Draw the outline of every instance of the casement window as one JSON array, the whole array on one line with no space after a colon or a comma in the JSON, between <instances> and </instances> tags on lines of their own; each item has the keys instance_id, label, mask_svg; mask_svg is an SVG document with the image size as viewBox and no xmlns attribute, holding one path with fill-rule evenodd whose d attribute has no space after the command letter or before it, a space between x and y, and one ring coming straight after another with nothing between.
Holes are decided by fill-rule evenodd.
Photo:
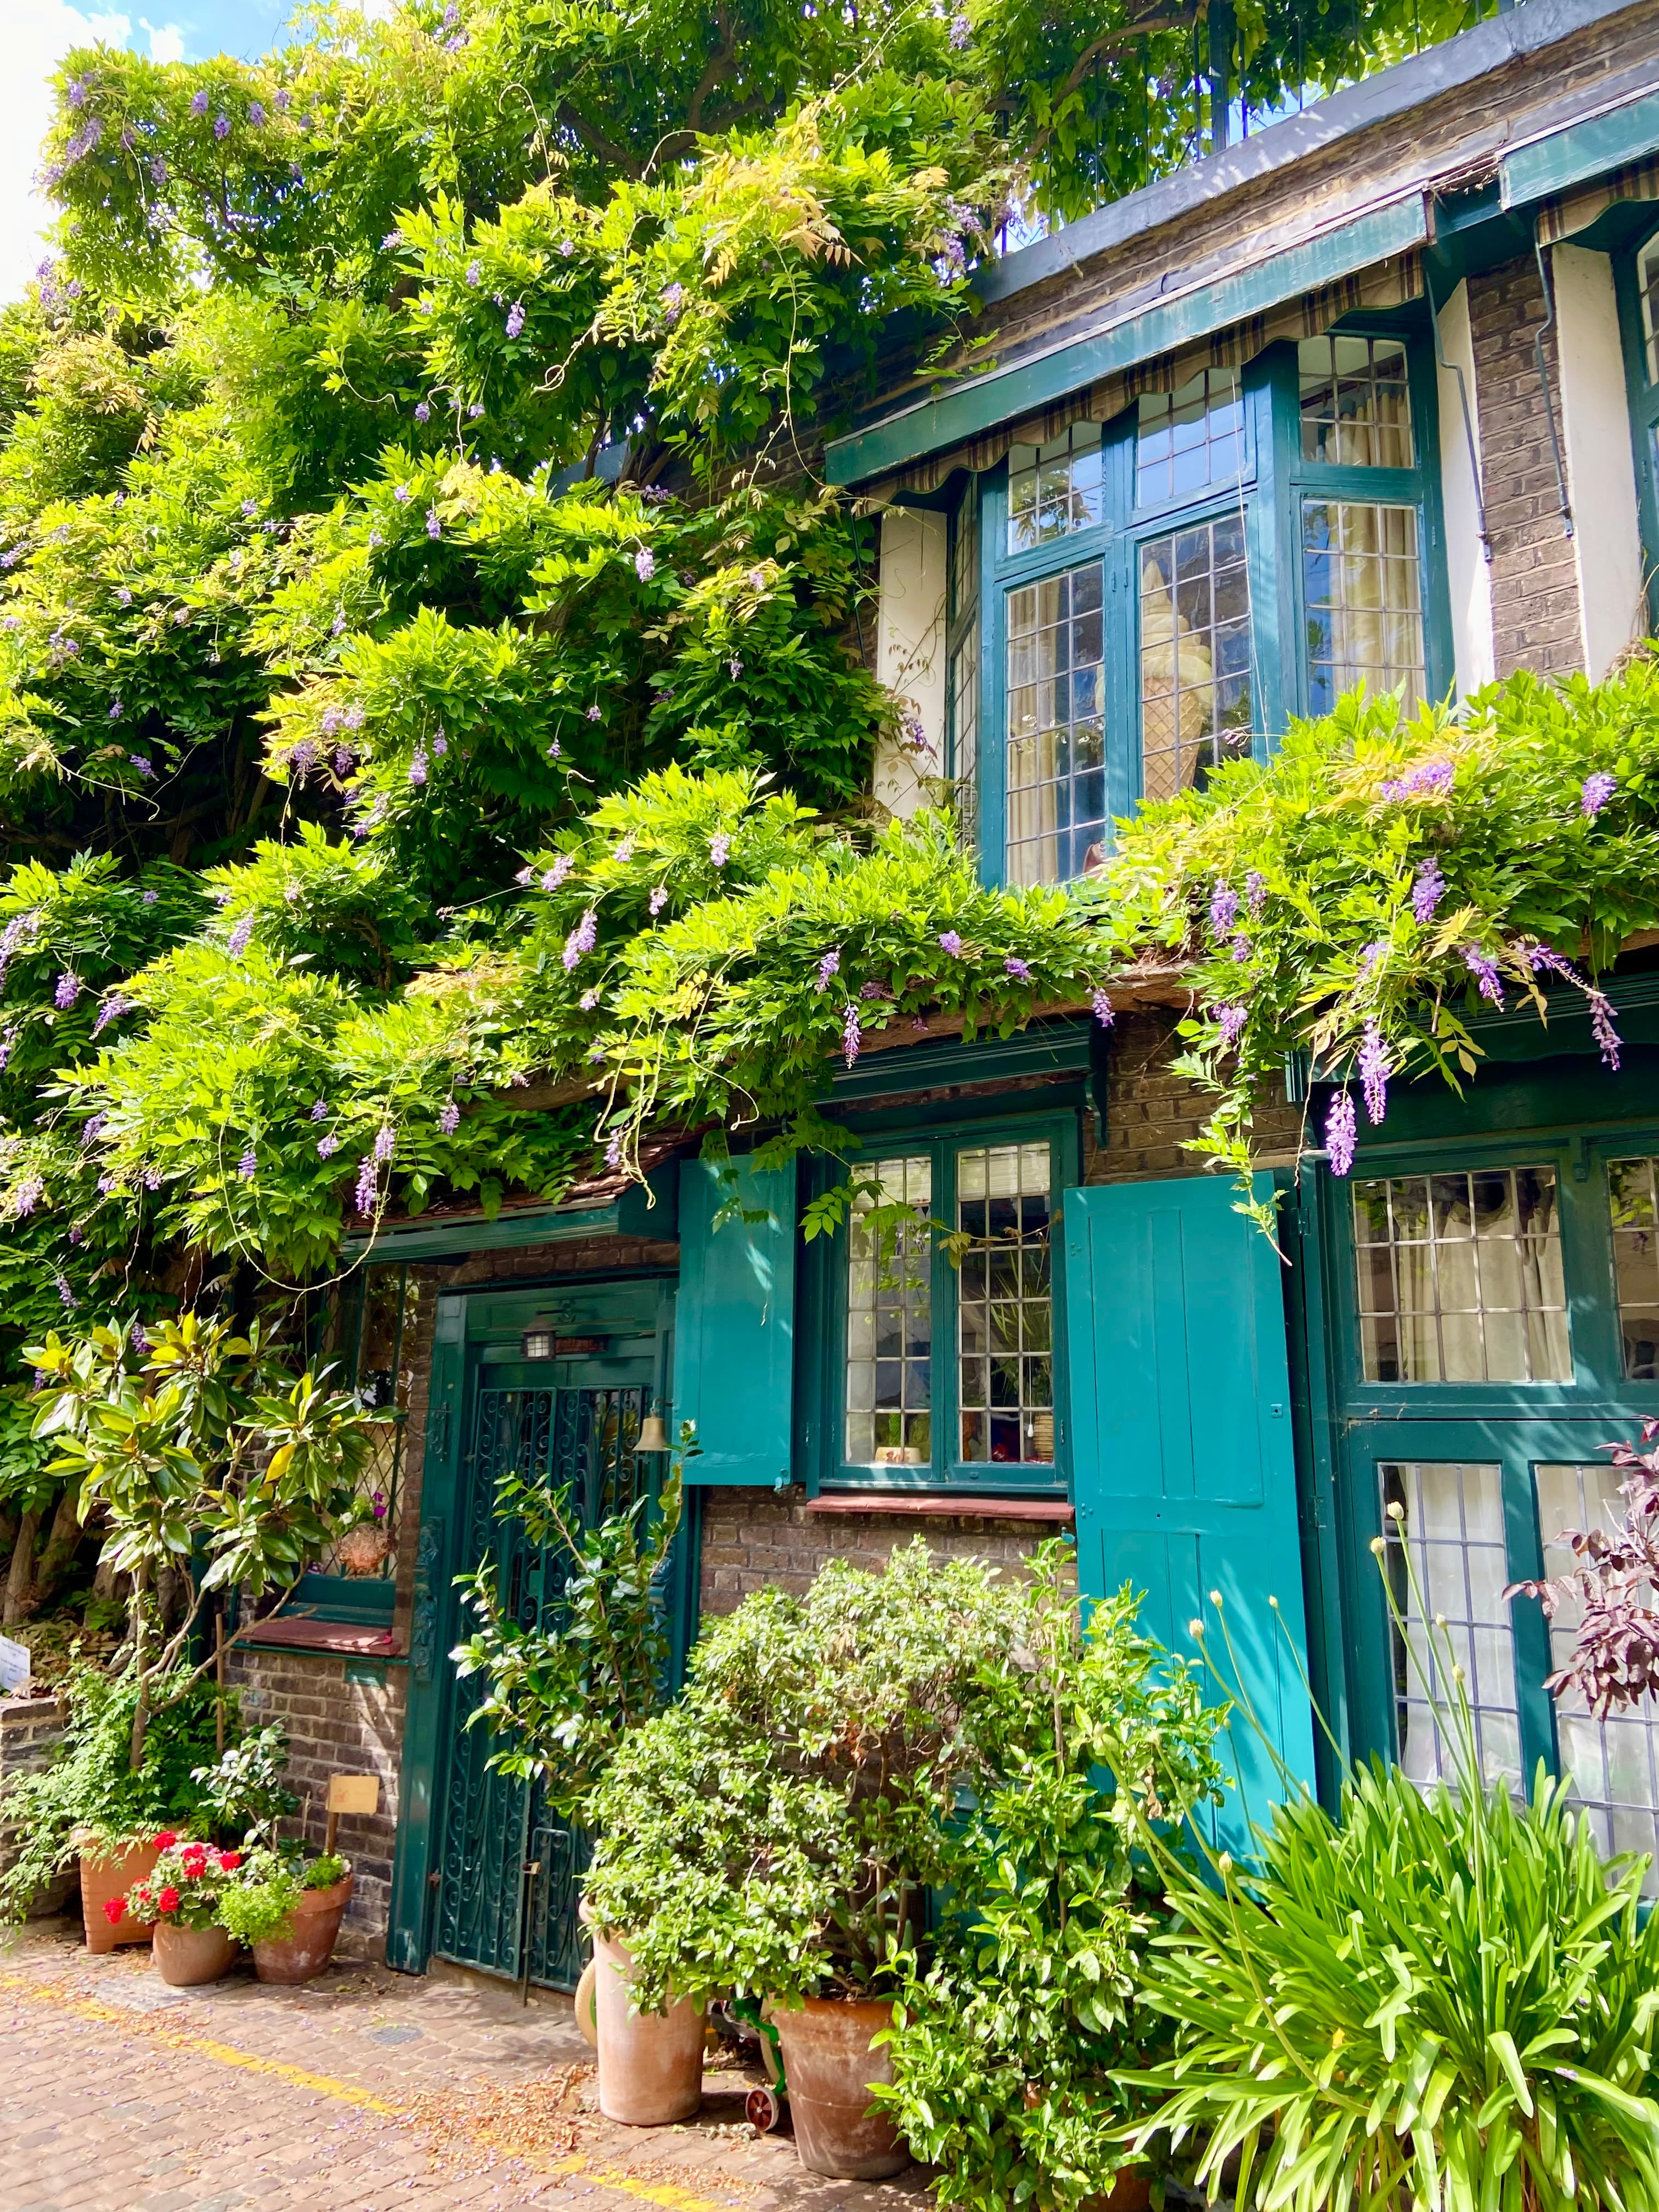
<instances>
[{"instance_id":1,"label":"casement window","mask_svg":"<svg viewBox=\"0 0 1659 2212\"><path fill-rule=\"evenodd\" d=\"M970 480L951 519L947 569L945 773L963 842L971 849L977 845L979 835L979 786L978 708L981 676L980 661L978 489Z\"/></svg>"},{"instance_id":2,"label":"casement window","mask_svg":"<svg viewBox=\"0 0 1659 2212\"><path fill-rule=\"evenodd\" d=\"M1218 764L1268 744L1292 713L1323 713L1357 684L1401 692L1408 711L1450 687L1444 577L1438 573L1431 365L1422 343L1403 335L1340 332L1268 348L1245 368L1206 367L1171 390L1146 392L1109 423L1078 420L1042 446L1019 445L972 485L955 526L956 570L976 550L981 569L973 612L954 581L950 692L958 760L972 762L982 866L988 881L1017 884L1072 881L1101 865L1117 817L1204 785ZM958 650L970 623L980 687L970 702Z\"/></svg>"},{"instance_id":3,"label":"casement window","mask_svg":"<svg viewBox=\"0 0 1659 2212\"><path fill-rule=\"evenodd\" d=\"M917 1129L867 1138L848 1173L855 1193L842 1226L811 1245L817 1344L822 1355L811 1422L817 1476L827 1486L1064 1490L1052 1236L1062 1182L1074 1179L1075 1124L1050 1120L939 1134Z\"/></svg>"},{"instance_id":4,"label":"casement window","mask_svg":"<svg viewBox=\"0 0 1659 2212\"><path fill-rule=\"evenodd\" d=\"M1345 1346L1343 1495L1354 1611L1359 1746L1394 1752L1408 1774L1425 1784L1455 1771L1440 1713L1454 1701L1448 1659L1462 1671L1484 1771L1529 1789L1537 1761L1569 1776L1603 1849L1659 1852L1659 1717L1643 1711L1598 1723L1578 1698L1556 1703L1541 1686L1571 1648L1577 1615L1567 1605L1547 1624L1536 1601L1504 1599L1509 1583L1561 1572L1571 1564L1560 1532L1593 1527L1620 1510L1617 1474L1599 1449L1610 1437L1639 1438L1642 1419L1659 1413L1659 1136L1563 1146L1463 1143L1415 1160L1393 1146L1386 1173L1360 1173L1330 1198ZM1396 1619L1385 1602L1369 1547L1379 1534Z\"/></svg>"},{"instance_id":5,"label":"casement window","mask_svg":"<svg viewBox=\"0 0 1659 2212\"><path fill-rule=\"evenodd\" d=\"M1625 354L1626 376L1638 487L1644 574L1649 580L1648 621L1659 619L1651 581L1659 550L1659 229L1613 256L1614 277Z\"/></svg>"}]
</instances>

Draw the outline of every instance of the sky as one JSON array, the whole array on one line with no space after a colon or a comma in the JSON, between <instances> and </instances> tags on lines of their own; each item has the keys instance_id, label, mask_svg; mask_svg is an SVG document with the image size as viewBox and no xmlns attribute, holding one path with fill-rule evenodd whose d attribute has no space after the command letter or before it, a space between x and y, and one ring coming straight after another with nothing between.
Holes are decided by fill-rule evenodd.
<instances>
[{"instance_id":1,"label":"sky","mask_svg":"<svg viewBox=\"0 0 1659 2212\"><path fill-rule=\"evenodd\" d=\"M53 212L32 190L40 146L51 115L50 79L64 55L73 48L95 40L124 46L161 61L202 59L222 52L246 59L270 49L289 10L289 0L150 0L144 12L101 12L100 0L76 8L63 0L0 0L0 302L18 297L45 251L40 234Z\"/></svg>"}]
</instances>

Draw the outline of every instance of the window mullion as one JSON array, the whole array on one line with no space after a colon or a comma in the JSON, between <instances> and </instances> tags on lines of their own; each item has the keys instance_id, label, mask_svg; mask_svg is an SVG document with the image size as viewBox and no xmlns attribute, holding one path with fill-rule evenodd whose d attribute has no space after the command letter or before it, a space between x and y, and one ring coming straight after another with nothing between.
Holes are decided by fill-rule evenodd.
<instances>
[{"instance_id":1,"label":"window mullion","mask_svg":"<svg viewBox=\"0 0 1659 2212\"><path fill-rule=\"evenodd\" d=\"M959 1281L942 1237L935 1233L933 1253L933 1345L932 1397L934 1407L932 1468L936 1481L944 1486L952 1481L960 1460ZM950 1229L957 1225L956 1146L943 1141L934 1148L934 1217Z\"/></svg>"}]
</instances>

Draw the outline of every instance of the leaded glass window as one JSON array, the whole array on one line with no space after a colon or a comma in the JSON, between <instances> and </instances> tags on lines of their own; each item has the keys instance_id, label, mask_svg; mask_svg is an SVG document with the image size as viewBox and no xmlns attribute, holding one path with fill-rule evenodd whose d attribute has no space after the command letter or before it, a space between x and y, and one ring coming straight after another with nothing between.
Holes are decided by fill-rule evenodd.
<instances>
[{"instance_id":1,"label":"leaded glass window","mask_svg":"<svg viewBox=\"0 0 1659 2212\"><path fill-rule=\"evenodd\" d=\"M1362 1372L1367 1381L1405 1383L1568 1381L1571 1376L1556 1177L1551 1168L1499 1169L1355 1182L1353 1200Z\"/></svg>"},{"instance_id":2,"label":"leaded glass window","mask_svg":"<svg viewBox=\"0 0 1659 2212\"><path fill-rule=\"evenodd\" d=\"M1250 606L1243 518L1231 515L1144 542L1139 549L1142 795L1150 799L1170 798L1182 788L1201 788L1207 773L1223 759L1249 753L1252 722Z\"/></svg>"},{"instance_id":3,"label":"leaded glass window","mask_svg":"<svg viewBox=\"0 0 1659 2212\"><path fill-rule=\"evenodd\" d=\"M1412 505L1309 497L1303 501L1303 557L1310 709L1315 715L1329 713L1340 696L1363 682L1372 695L1398 690L1407 714L1421 706L1425 689L1425 634L1417 508Z\"/></svg>"},{"instance_id":4,"label":"leaded glass window","mask_svg":"<svg viewBox=\"0 0 1659 2212\"><path fill-rule=\"evenodd\" d=\"M970 848L977 841L979 805L978 698L980 647L977 619L971 617L949 658L947 775L951 782L952 801L963 842Z\"/></svg>"},{"instance_id":5,"label":"leaded glass window","mask_svg":"<svg viewBox=\"0 0 1659 2212\"><path fill-rule=\"evenodd\" d=\"M1652 1157L1609 1161L1608 1182L1616 1289L1625 1376L1631 1380L1659 1380L1659 1194L1656 1191L1656 1161Z\"/></svg>"},{"instance_id":6,"label":"leaded glass window","mask_svg":"<svg viewBox=\"0 0 1659 2212\"><path fill-rule=\"evenodd\" d=\"M1341 466L1410 468L1415 461L1406 349L1399 340L1328 334L1303 341L1297 349L1302 454L1304 460Z\"/></svg>"},{"instance_id":7,"label":"leaded glass window","mask_svg":"<svg viewBox=\"0 0 1659 2212\"><path fill-rule=\"evenodd\" d=\"M925 1153L878 1161L859 1172L863 1188L854 1200L848 1237L845 1457L849 1465L921 1465L932 1457L932 1159Z\"/></svg>"},{"instance_id":8,"label":"leaded glass window","mask_svg":"<svg viewBox=\"0 0 1659 2212\"><path fill-rule=\"evenodd\" d=\"M1006 876L1013 884L1060 882L1081 875L1103 838L1105 825L1103 564L1096 560L1007 592Z\"/></svg>"},{"instance_id":9,"label":"leaded glass window","mask_svg":"<svg viewBox=\"0 0 1659 2212\"><path fill-rule=\"evenodd\" d=\"M1139 401L1136 441L1136 502L1140 507L1155 506L1235 480L1243 468L1244 436L1243 403L1237 370L1206 369L1171 392L1144 394Z\"/></svg>"},{"instance_id":10,"label":"leaded glass window","mask_svg":"<svg viewBox=\"0 0 1659 2212\"><path fill-rule=\"evenodd\" d=\"M1644 345L1647 378L1650 384L1659 384L1659 236L1643 246L1637 261L1638 287L1643 318Z\"/></svg>"},{"instance_id":11,"label":"leaded glass window","mask_svg":"<svg viewBox=\"0 0 1659 2212\"><path fill-rule=\"evenodd\" d=\"M1101 430L1097 423L1079 421L1060 436L1039 447L1014 445L1009 453L1007 550L1017 554L1057 538L1096 526L1103 518Z\"/></svg>"},{"instance_id":12,"label":"leaded glass window","mask_svg":"<svg viewBox=\"0 0 1659 2212\"><path fill-rule=\"evenodd\" d=\"M1049 1145L1041 1142L962 1151L957 1158L957 1227L968 1241L961 1260L959 1310L961 1457L964 1462L1052 1462L1055 1455L1050 1264L1051 1162Z\"/></svg>"}]
</instances>

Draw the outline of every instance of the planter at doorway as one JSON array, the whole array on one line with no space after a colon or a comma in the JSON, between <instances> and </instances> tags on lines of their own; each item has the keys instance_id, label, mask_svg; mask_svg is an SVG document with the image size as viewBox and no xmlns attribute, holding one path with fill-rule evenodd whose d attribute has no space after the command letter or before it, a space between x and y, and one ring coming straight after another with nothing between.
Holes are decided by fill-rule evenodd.
<instances>
[{"instance_id":1,"label":"planter at doorway","mask_svg":"<svg viewBox=\"0 0 1659 2212\"><path fill-rule=\"evenodd\" d=\"M833 2179L870 2180L896 2176L911 2162L897 2126L883 2112L871 2113L872 2086L893 2081L890 2055L885 2045L872 2047L872 2038L892 2024L891 2002L807 1997L796 2010L775 2006L769 2015L780 2039L791 2115L802 2164L810 2171Z\"/></svg>"},{"instance_id":2,"label":"planter at doorway","mask_svg":"<svg viewBox=\"0 0 1659 2212\"><path fill-rule=\"evenodd\" d=\"M126 1894L134 1884L144 1881L153 1870L159 1855L158 1847L151 1841L111 1844L99 1840L92 1831L77 1831L73 1839L79 1849L82 1910L88 1952L100 1954L124 1945L151 1942L153 1929L126 1912L112 1926L105 1910L106 1904Z\"/></svg>"},{"instance_id":3,"label":"planter at doorway","mask_svg":"<svg viewBox=\"0 0 1659 2212\"><path fill-rule=\"evenodd\" d=\"M687 1998L673 2002L664 2014L641 2014L633 2009L626 1977L633 1961L621 1937L600 1930L589 1923L594 1948L593 2009L597 2024L599 2106L605 2118L632 2126L667 2125L691 2118L701 2104L705 2005Z\"/></svg>"},{"instance_id":4,"label":"planter at doorway","mask_svg":"<svg viewBox=\"0 0 1659 2212\"><path fill-rule=\"evenodd\" d=\"M173 1987L198 1986L222 1978L234 1963L239 1946L218 1926L193 1929L162 1919L155 1923L154 1933L155 1964L163 1981Z\"/></svg>"},{"instance_id":5,"label":"planter at doorway","mask_svg":"<svg viewBox=\"0 0 1659 2212\"><path fill-rule=\"evenodd\" d=\"M327 1889L304 1889L291 1915L291 1936L256 1941L252 1946L257 1977L263 1983L288 1986L301 1984L325 1971L331 1961L343 1917L352 1893L355 1875L349 1871Z\"/></svg>"}]
</instances>

